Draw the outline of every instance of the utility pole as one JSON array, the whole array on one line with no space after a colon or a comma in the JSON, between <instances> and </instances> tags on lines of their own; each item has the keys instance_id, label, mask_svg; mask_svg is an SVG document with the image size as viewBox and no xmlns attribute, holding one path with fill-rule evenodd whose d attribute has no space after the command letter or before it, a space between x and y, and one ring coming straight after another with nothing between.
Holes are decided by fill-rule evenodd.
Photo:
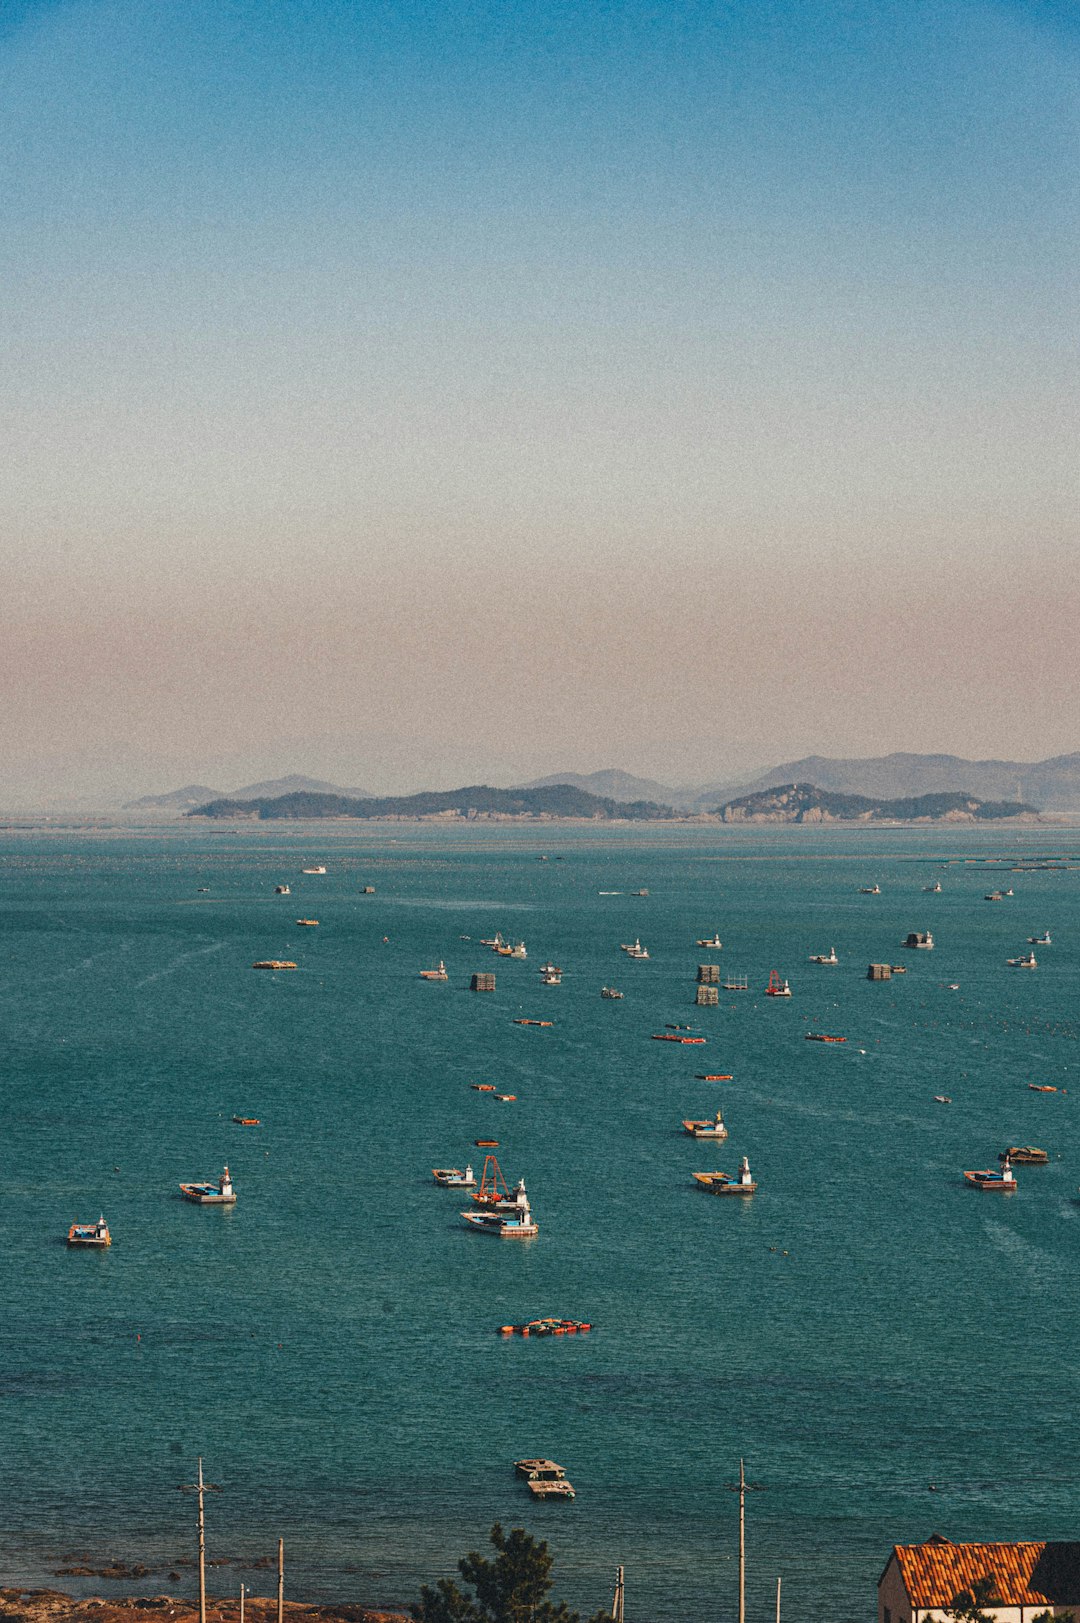
<instances>
[{"instance_id":1,"label":"utility pole","mask_svg":"<svg viewBox=\"0 0 1080 1623\"><path fill-rule=\"evenodd\" d=\"M617 1568L611 1616L614 1623L624 1623L624 1596L625 1592L624 1569L620 1564Z\"/></svg>"},{"instance_id":2,"label":"utility pole","mask_svg":"<svg viewBox=\"0 0 1080 1623\"><path fill-rule=\"evenodd\" d=\"M781 1623L781 1587L782 1579L778 1576L777 1580L776 1597L776 1623Z\"/></svg>"},{"instance_id":3,"label":"utility pole","mask_svg":"<svg viewBox=\"0 0 1080 1623\"><path fill-rule=\"evenodd\" d=\"M284 1547L283 1538L278 1539L277 1593L277 1623L283 1623L284 1607Z\"/></svg>"},{"instance_id":4,"label":"utility pole","mask_svg":"<svg viewBox=\"0 0 1080 1623\"><path fill-rule=\"evenodd\" d=\"M748 1491L761 1491L761 1485L746 1481L744 1462L741 1458L738 1484L728 1484L728 1488L739 1493L739 1569L738 1574L739 1594L738 1623L746 1623L745 1596L745 1496Z\"/></svg>"},{"instance_id":5,"label":"utility pole","mask_svg":"<svg viewBox=\"0 0 1080 1623\"><path fill-rule=\"evenodd\" d=\"M242 1582L240 1586L239 1607L239 1623L245 1623L245 1591L246 1587Z\"/></svg>"},{"instance_id":6,"label":"utility pole","mask_svg":"<svg viewBox=\"0 0 1080 1623\"><path fill-rule=\"evenodd\" d=\"M198 1493L198 1623L206 1623L206 1512L204 1500L206 1493L222 1493L216 1482L203 1482L203 1457L198 1455L198 1482L180 1482L180 1493Z\"/></svg>"}]
</instances>

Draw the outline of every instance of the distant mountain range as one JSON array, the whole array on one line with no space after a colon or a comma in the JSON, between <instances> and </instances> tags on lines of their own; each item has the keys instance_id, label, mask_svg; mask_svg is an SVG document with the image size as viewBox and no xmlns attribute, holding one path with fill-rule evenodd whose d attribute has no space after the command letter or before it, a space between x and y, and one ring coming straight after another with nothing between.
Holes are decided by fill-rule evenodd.
<instances>
[{"instance_id":1,"label":"distant mountain range","mask_svg":"<svg viewBox=\"0 0 1080 1623\"><path fill-rule=\"evenodd\" d=\"M336 817L371 818L462 817L510 817L656 820L671 816L671 807L646 802L624 803L592 795L574 786L563 784L532 789L508 790L479 785L441 792L427 792L410 796L353 798L337 794L302 792L273 797L221 798L188 811L184 815L223 819L302 819Z\"/></svg>"},{"instance_id":2,"label":"distant mountain range","mask_svg":"<svg viewBox=\"0 0 1080 1623\"><path fill-rule=\"evenodd\" d=\"M1022 801L1046 812L1080 814L1080 752L1032 763L993 759L977 761L941 754L896 753L873 758L836 758L813 756L778 764L750 780L728 778L701 785L672 787L611 768L585 774L567 772L548 775L502 793L522 794L563 786L624 806L643 802L691 814L712 811L736 797L758 793L781 784L812 784L824 791L893 800L932 794L962 794L983 802ZM372 800L371 792L295 775L223 792L198 783L161 795L149 795L128 803L124 810L183 813L216 801L252 802L305 793L337 796L349 800ZM381 797L383 802L417 797Z\"/></svg>"},{"instance_id":3,"label":"distant mountain range","mask_svg":"<svg viewBox=\"0 0 1080 1623\"><path fill-rule=\"evenodd\" d=\"M969 822L1038 815L1033 806L1013 801L986 802L956 791L890 799L832 792L807 783L794 783L756 792L728 802L719 809L724 822L779 822L783 823L948 821Z\"/></svg>"},{"instance_id":4,"label":"distant mountain range","mask_svg":"<svg viewBox=\"0 0 1080 1623\"><path fill-rule=\"evenodd\" d=\"M588 774L565 773L549 775L519 786L523 791L560 785L570 785L598 797L626 803L648 801L669 806L682 806L688 803L687 792L674 789L655 780L637 777L617 769L604 769ZM692 797L697 791L689 791Z\"/></svg>"},{"instance_id":5,"label":"distant mountain range","mask_svg":"<svg viewBox=\"0 0 1080 1623\"><path fill-rule=\"evenodd\" d=\"M144 796L125 805L123 810L173 810L183 812L219 799L254 800L304 792L336 795L352 798L367 798L367 791L355 788L346 788L300 775L292 775L282 778L249 785L227 792L202 785L189 785L165 794Z\"/></svg>"},{"instance_id":6,"label":"distant mountain range","mask_svg":"<svg viewBox=\"0 0 1080 1623\"><path fill-rule=\"evenodd\" d=\"M974 761L950 755L897 753L875 758L840 759L814 756L773 767L750 782L723 787L713 805L735 793L752 794L780 784L813 784L823 790L892 799L934 793L962 793L986 801L1002 800L1025 801L1046 812L1080 812L1080 752L1031 763L1001 760ZM711 789L698 794L695 803L703 808L718 791Z\"/></svg>"}]
</instances>

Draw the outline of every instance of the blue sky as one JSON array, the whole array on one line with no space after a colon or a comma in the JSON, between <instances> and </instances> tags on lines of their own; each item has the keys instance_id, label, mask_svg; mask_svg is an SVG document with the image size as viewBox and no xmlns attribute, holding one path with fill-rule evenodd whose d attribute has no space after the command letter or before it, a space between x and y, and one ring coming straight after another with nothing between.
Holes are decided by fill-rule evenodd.
<instances>
[{"instance_id":1,"label":"blue sky","mask_svg":"<svg viewBox=\"0 0 1080 1623\"><path fill-rule=\"evenodd\" d=\"M299 769L385 786L615 764L690 781L779 754L927 749L1023 756L1074 748L1076 563L1078 12L1060 3L955 3L343 4L49 0L0 12L0 260L6 316L0 356L0 608L5 680L20 697L2 742L30 784L164 778ZM740 702L714 709L695 702L703 669ZM488 722L467 713L479 682L490 697ZM266 692L267 659L288 677Z\"/></svg>"}]
</instances>

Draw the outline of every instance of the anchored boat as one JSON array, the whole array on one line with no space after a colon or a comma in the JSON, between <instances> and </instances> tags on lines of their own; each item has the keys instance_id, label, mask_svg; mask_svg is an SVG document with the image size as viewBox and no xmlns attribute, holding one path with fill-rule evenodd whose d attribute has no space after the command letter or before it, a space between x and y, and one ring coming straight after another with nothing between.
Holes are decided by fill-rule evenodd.
<instances>
[{"instance_id":1,"label":"anchored boat","mask_svg":"<svg viewBox=\"0 0 1080 1623\"><path fill-rule=\"evenodd\" d=\"M230 1205L235 1203L237 1198L231 1179L227 1164L218 1183L180 1183L180 1188L184 1198L195 1203L204 1204Z\"/></svg>"},{"instance_id":2,"label":"anchored boat","mask_svg":"<svg viewBox=\"0 0 1080 1623\"><path fill-rule=\"evenodd\" d=\"M700 1187L715 1195L722 1196L752 1196L756 1191L757 1185L752 1176L747 1157L743 1156L737 1177L733 1179L724 1172L696 1173L692 1174Z\"/></svg>"},{"instance_id":3,"label":"anchored boat","mask_svg":"<svg viewBox=\"0 0 1080 1623\"><path fill-rule=\"evenodd\" d=\"M513 1196L509 1203L502 1201L486 1210L461 1212L461 1216L468 1225L477 1231L505 1238L532 1238L538 1233L538 1225L532 1215L523 1178L515 1188ZM477 1194L471 1198L479 1200L481 1195Z\"/></svg>"},{"instance_id":4,"label":"anchored boat","mask_svg":"<svg viewBox=\"0 0 1080 1623\"><path fill-rule=\"evenodd\" d=\"M111 1246L111 1237L106 1220L100 1215L96 1224L85 1224L73 1223L68 1230L67 1246L74 1247L106 1248Z\"/></svg>"},{"instance_id":5,"label":"anchored boat","mask_svg":"<svg viewBox=\"0 0 1080 1623\"><path fill-rule=\"evenodd\" d=\"M728 1138L728 1130L724 1124L721 1110L717 1112L714 1120L683 1120L682 1125L685 1131L696 1139L721 1140Z\"/></svg>"},{"instance_id":6,"label":"anchored boat","mask_svg":"<svg viewBox=\"0 0 1080 1623\"><path fill-rule=\"evenodd\" d=\"M460 1188L474 1188L476 1183L471 1164L465 1168L463 1173L460 1169L432 1169L432 1175L435 1182L443 1187Z\"/></svg>"},{"instance_id":7,"label":"anchored boat","mask_svg":"<svg viewBox=\"0 0 1080 1623\"><path fill-rule=\"evenodd\" d=\"M768 984L765 990L767 995L771 997L792 997L789 981L781 978L776 970L770 971Z\"/></svg>"},{"instance_id":8,"label":"anchored boat","mask_svg":"<svg viewBox=\"0 0 1080 1623\"><path fill-rule=\"evenodd\" d=\"M448 980L448 975L444 961L440 959L437 966L432 969L424 969L419 972L421 978L427 981L440 982L444 982Z\"/></svg>"},{"instance_id":9,"label":"anchored boat","mask_svg":"<svg viewBox=\"0 0 1080 1623\"><path fill-rule=\"evenodd\" d=\"M1016 1182L1008 1155L1003 1158L999 1172L988 1169L976 1170L965 1170L962 1175L968 1184L983 1190L1010 1192L1016 1188Z\"/></svg>"}]
</instances>

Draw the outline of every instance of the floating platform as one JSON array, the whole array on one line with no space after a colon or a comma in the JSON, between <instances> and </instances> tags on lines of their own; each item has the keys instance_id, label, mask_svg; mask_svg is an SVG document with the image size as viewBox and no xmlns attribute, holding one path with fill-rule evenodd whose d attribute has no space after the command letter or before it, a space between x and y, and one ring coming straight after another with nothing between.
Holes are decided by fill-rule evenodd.
<instances>
[{"instance_id":1,"label":"floating platform","mask_svg":"<svg viewBox=\"0 0 1080 1623\"><path fill-rule=\"evenodd\" d=\"M503 1336L518 1335L524 1337L534 1337L557 1336L589 1332L593 1327L590 1322L576 1321L565 1319L548 1318L531 1321L523 1324L500 1326L498 1333Z\"/></svg>"}]
</instances>

